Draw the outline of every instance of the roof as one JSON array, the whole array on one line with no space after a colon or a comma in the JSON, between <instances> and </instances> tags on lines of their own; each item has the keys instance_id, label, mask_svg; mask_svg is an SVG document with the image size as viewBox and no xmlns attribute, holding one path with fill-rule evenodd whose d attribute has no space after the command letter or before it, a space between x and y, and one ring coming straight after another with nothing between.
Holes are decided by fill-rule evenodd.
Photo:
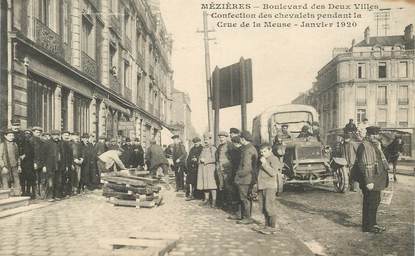
<instances>
[{"instance_id":1,"label":"roof","mask_svg":"<svg viewBox=\"0 0 415 256\"><path fill-rule=\"evenodd\" d=\"M314 107L309 105L295 104L286 104L284 105L280 105L271 107L265 110L257 116L268 116L274 114L272 113L281 112L287 112L302 111L309 112L313 114L313 116L318 116L317 112Z\"/></svg>"},{"instance_id":2,"label":"roof","mask_svg":"<svg viewBox=\"0 0 415 256\"><path fill-rule=\"evenodd\" d=\"M393 46L399 44L404 45L408 42L406 42L403 35L401 35L396 36L386 36L370 37L369 40L369 44L367 44L365 40L363 40L354 46L357 47L362 47L379 45L382 46Z\"/></svg>"}]
</instances>

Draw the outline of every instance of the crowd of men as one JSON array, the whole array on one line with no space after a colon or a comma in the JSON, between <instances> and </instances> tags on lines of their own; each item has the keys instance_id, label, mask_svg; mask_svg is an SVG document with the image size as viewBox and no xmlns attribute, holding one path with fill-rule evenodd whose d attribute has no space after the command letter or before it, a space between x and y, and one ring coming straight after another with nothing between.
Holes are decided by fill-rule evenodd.
<instances>
[{"instance_id":1,"label":"crowd of men","mask_svg":"<svg viewBox=\"0 0 415 256\"><path fill-rule=\"evenodd\" d=\"M128 137L123 141L113 140L109 141L104 137L99 137L98 142L95 136L66 131L53 130L45 133L41 127L34 127L30 129L20 130L20 120L11 120L12 127L2 132L3 141L0 145L0 157L1 185L2 189L11 189L14 196L29 196L33 198L47 199L52 201L78 194L82 192L100 187L100 172L113 170L117 165L119 169L134 168L144 166L144 152L138 140L131 141Z\"/></svg>"},{"instance_id":2,"label":"crowd of men","mask_svg":"<svg viewBox=\"0 0 415 256\"><path fill-rule=\"evenodd\" d=\"M11 187L14 195L29 195L33 198L38 197L52 201L80 193L85 190L100 187L100 173L132 168L148 170L155 177L166 178L167 185L170 171L174 172L176 183L176 191L186 191L186 201L197 199L202 200L201 205L208 207L219 207L232 213L229 218L235 220L239 224L249 224L254 222L251 216L253 198L258 199L265 218L266 227L262 232L275 232L276 222L275 196L277 192L276 178L282 171L284 158L278 143L286 139L292 139L287 125L283 125L274 139L274 145L269 144L253 145L252 135L247 131L240 132L237 128L231 128L229 132L219 131L219 146L214 146L211 133L204 134L203 141L197 137L192 140L193 144L188 155L179 135L174 135L172 144L168 146L159 146L154 138L145 152L138 139L113 140L107 141L105 137L96 138L88 135L54 130L49 133L43 131L41 127L34 127L29 130L20 131L20 120L12 120L12 128L3 132L3 141L0 145L0 158L1 184L3 189ZM366 125L360 132L351 120L344 130L344 140L341 146L343 156L347 159L351 175L350 180L357 182L363 193L363 213L362 224L363 232L381 233L386 229L376 223L376 214L380 201L380 192L388 186L388 162L382 150L379 138L380 127ZM306 137L317 135L304 128L301 134ZM352 134L357 134L358 144L349 144ZM396 145L392 143L394 148L401 148Z\"/></svg>"}]
</instances>

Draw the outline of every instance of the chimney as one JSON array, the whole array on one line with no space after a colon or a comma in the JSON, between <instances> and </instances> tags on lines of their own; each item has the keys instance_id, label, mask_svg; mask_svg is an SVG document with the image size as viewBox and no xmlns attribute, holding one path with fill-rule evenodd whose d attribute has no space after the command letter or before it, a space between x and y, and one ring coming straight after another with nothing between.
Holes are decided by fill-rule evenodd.
<instances>
[{"instance_id":1,"label":"chimney","mask_svg":"<svg viewBox=\"0 0 415 256\"><path fill-rule=\"evenodd\" d=\"M367 27L364 32L364 35L365 43L368 44L370 43L370 31L369 27Z\"/></svg>"},{"instance_id":2,"label":"chimney","mask_svg":"<svg viewBox=\"0 0 415 256\"><path fill-rule=\"evenodd\" d=\"M413 24L410 24L406 26L404 32L404 39L405 41L409 41L412 40L414 35L413 34Z\"/></svg>"}]
</instances>

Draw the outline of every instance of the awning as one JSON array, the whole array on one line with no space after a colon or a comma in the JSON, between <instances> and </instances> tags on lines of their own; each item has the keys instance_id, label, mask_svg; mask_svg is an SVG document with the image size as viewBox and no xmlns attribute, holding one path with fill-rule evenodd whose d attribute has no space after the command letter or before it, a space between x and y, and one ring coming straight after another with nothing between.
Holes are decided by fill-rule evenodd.
<instances>
[{"instance_id":1,"label":"awning","mask_svg":"<svg viewBox=\"0 0 415 256\"><path fill-rule=\"evenodd\" d=\"M120 105L109 100L104 98L103 101L106 106L118 111L119 111L129 116L131 115L130 111L127 109L121 106Z\"/></svg>"},{"instance_id":2,"label":"awning","mask_svg":"<svg viewBox=\"0 0 415 256\"><path fill-rule=\"evenodd\" d=\"M171 138L174 135L170 130L163 126L160 132L161 132L161 144L164 145L168 145L172 143L173 142Z\"/></svg>"}]
</instances>

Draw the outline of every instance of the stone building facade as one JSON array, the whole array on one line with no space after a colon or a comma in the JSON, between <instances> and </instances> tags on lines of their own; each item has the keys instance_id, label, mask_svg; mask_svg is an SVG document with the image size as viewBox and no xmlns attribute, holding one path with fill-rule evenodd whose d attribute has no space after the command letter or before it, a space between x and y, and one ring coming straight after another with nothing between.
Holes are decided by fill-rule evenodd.
<instances>
[{"instance_id":1,"label":"stone building facade","mask_svg":"<svg viewBox=\"0 0 415 256\"><path fill-rule=\"evenodd\" d=\"M46 130L59 129L112 137L124 136L140 138L145 143L154 137L160 140L160 130L171 125L171 95L173 84L173 72L171 66L172 41L159 12L154 11L146 0L14 0L7 3L7 15L10 22L7 37L8 45L9 71L8 84L2 84L1 90L8 94L7 115L0 116L4 127L11 118L20 118L24 127L41 126Z\"/></svg>"},{"instance_id":2,"label":"stone building facade","mask_svg":"<svg viewBox=\"0 0 415 256\"><path fill-rule=\"evenodd\" d=\"M172 111L172 119L174 120L173 125L174 129L174 133L179 135L184 143L188 150L192 144L192 139L197 136L198 136L192 124L191 119L192 110L191 109L191 100L188 94L184 92L180 91L176 89L173 89L172 96L173 100Z\"/></svg>"},{"instance_id":3,"label":"stone building facade","mask_svg":"<svg viewBox=\"0 0 415 256\"><path fill-rule=\"evenodd\" d=\"M356 123L360 123L364 118L368 118L370 124L381 126L385 130L389 130L402 133L407 143L405 150L407 155L415 156L415 134L415 45L413 25L409 24L405 29L403 35L391 36L370 36L369 27L365 31L363 40L355 45L354 39L351 48L336 48L333 52L333 59L318 72L316 80L311 89L297 97L292 103L308 104L315 107L320 115L320 122L323 138L330 140L334 137L330 135L339 133L350 118L354 119Z\"/></svg>"}]
</instances>

